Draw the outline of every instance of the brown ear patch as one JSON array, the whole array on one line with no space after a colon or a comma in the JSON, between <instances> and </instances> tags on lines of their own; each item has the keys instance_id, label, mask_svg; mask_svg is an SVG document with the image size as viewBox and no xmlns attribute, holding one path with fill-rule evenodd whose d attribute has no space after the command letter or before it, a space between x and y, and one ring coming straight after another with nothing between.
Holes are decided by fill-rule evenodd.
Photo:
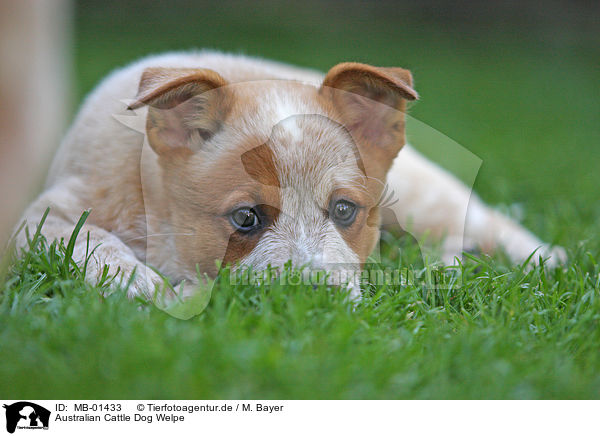
<instances>
[{"instance_id":1,"label":"brown ear patch","mask_svg":"<svg viewBox=\"0 0 600 436\"><path fill-rule=\"evenodd\" d=\"M171 108L192 97L208 90L225 86L229 83L215 71L208 69L180 68L147 68L142 74L135 102L130 105L128 109L135 109L145 105L151 105L158 108L165 109Z\"/></svg>"},{"instance_id":2,"label":"brown ear patch","mask_svg":"<svg viewBox=\"0 0 600 436\"><path fill-rule=\"evenodd\" d=\"M174 68L148 68L143 73L140 81L137 99L129 108L134 109L145 105L149 105L146 128L149 143L156 153L163 156L171 156L174 149L185 149L192 151L210 138L219 130L228 114L232 104L232 94L226 89L227 81L216 72L208 69Z\"/></svg>"},{"instance_id":3,"label":"brown ear patch","mask_svg":"<svg viewBox=\"0 0 600 436\"><path fill-rule=\"evenodd\" d=\"M368 176L383 179L393 160L405 143L405 121L406 101L418 99L418 95L412 87L412 77L410 71L400 68L383 68L357 63L342 63L333 67L327 74L319 91L332 105L335 115L348 130L356 142L364 161Z\"/></svg>"},{"instance_id":4,"label":"brown ear patch","mask_svg":"<svg viewBox=\"0 0 600 436\"><path fill-rule=\"evenodd\" d=\"M377 101L381 101L386 104L396 106L393 98L384 99L392 93L398 94L397 96L407 100L414 100L418 99L418 94L412 87L412 76L409 70L398 68L375 67L370 65L358 63L347 62L338 64L329 70L323 82L322 87L335 88L365 96Z\"/></svg>"}]
</instances>

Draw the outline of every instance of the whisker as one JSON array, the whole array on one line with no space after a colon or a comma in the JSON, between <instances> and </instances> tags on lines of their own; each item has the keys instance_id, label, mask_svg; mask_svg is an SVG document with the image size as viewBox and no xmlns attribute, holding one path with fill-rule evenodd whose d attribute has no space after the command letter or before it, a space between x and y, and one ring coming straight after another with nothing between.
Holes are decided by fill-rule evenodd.
<instances>
[{"instance_id":1,"label":"whisker","mask_svg":"<svg viewBox=\"0 0 600 436\"><path fill-rule=\"evenodd\" d=\"M126 243L135 240L143 239L156 236L164 236L185 235L194 235L194 233L155 233L157 234L153 234L132 238L122 241Z\"/></svg>"}]
</instances>

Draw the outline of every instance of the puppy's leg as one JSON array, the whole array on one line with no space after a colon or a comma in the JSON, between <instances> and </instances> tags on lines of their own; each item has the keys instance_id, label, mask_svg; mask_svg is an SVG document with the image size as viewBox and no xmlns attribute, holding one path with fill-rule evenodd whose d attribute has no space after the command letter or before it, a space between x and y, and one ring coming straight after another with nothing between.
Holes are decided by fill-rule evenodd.
<instances>
[{"instance_id":1,"label":"puppy's leg","mask_svg":"<svg viewBox=\"0 0 600 436\"><path fill-rule=\"evenodd\" d=\"M474 241L487 253L492 253L497 247L502 247L513 261L522 262L535 252L531 262L537 264L540 256L546 260L546 265L553 267L566 261L567 257L564 248L548 244L541 241L532 233L512 219L495 210L488 207L478 198L473 196L469 205L464 236L469 240Z\"/></svg>"},{"instance_id":2,"label":"puppy's leg","mask_svg":"<svg viewBox=\"0 0 600 436\"><path fill-rule=\"evenodd\" d=\"M102 276L105 264L109 267L109 275L119 274L113 283L122 283L124 286L135 271L135 277L127 292L130 298L139 295L151 298L155 292L156 286L162 287L164 283L161 277L137 259L133 251L115 235L104 229L94 225L85 223L81 230L74 248L73 259L83 265L88 247L87 235L89 231L89 251L95 249L87 265L86 278L91 284L96 284ZM42 229L42 234L50 241L63 238L67 242L85 208L75 194L78 181L72 179L67 182L54 186L42 194L26 211L24 216L25 224L31 235L34 231L49 206L50 210ZM16 237L17 248L24 248L27 244L24 228Z\"/></svg>"},{"instance_id":3,"label":"puppy's leg","mask_svg":"<svg viewBox=\"0 0 600 436\"><path fill-rule=\"evenodd\" d=\"M558 246L552 249L515 221L488 207L464 184L448 172L425 158L410 147L406 147L395 161L388 175L388 184L398 201L391 206L400 225L415 233L417 237L427 234L440 238L444 237L443 248L443 261L448 262L456 256L460 258L463 250L478 248L484 252L490 254L499 247L503 248L512 260L516 262L523 261L536 250L533 260L537 262L539 255L545 258L550 257L549 264L555 264L566 259L564 250Z\"/></svg>"}]
</instances>

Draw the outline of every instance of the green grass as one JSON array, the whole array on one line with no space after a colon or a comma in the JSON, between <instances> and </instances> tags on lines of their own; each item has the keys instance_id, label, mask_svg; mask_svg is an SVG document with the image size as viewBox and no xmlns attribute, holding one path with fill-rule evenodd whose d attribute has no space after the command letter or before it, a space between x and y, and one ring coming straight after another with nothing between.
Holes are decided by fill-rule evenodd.
<instances>
[{"instance_id":1,"label":"green grass","mask_svg":"<svg viewBox=\"0 0 600 436\"><path fill-rule=\"evenodd\" d=\"M359 304L350 303L345 292L319 287L282 285L279 281L258 286L230 283L224 273L215 286L208 309L188 322L173 318L148 303L126 300L124 290L105 295L111 280L96 288L84 284L85 269L70 258L73 240L49 243L37 233L33 236L27 254L13 261L0 301L2 355L0 396L14 398L369 398L597 398L600 388L600 332L599 263L583 248L574 253L571 267L557 269L508 267L492 259L467 258L459 270L464 282L437 291L417 282L404 286L370 287ZM407 247L400 256L393 245L402 245L388 234L390 245L384 253L385 267L418 263L418 252Z\"/></svg>"},{"instance_id":2,"label":"green grass","mask_svg":"<svg viewBox=\"0 0 600 436\"><path fill-rule=\"evenodd\" d=\"M412 107L410 115L446 134L484 160L474 188L488 203L510 206L517 202L524 211L524 223L545 240L567 247L569 262L558 269L513 265L500 253L491 258L467 257L461 269L462 284L434 292L423 285L371 287L359 306L346 301L344 293L300 286L232 285L222 278L215 287L209 305L203 313L187 322L171 317L148 303L127 300L122 291L103 295L112 278L105 277L104 289L84 283L85 267L70 260L68 240L58 244L35 235L29 251L18 260L7 254L0 284L0 396L7 398L588 398L600 398L600 205L598 199L600 148L600 96L597 78L598 36L568 26L503 24L495 26L457 24L394 11L308 3L302 8L295 6L257 5L252 14L240 7L190 6L182 0L179 7L144 8L140 3L82 2L76 14L76 79L73 87L79 101L107 71L150 52L203 46L251 53L322 69L346 59L411 68L422 100ZM387 266L419 264L418 251L388 235L382 262ZM418 145L421 136L409 126L409 138ZM431 157L444 164L443 154Z\"/></svg>"}]
</instances>

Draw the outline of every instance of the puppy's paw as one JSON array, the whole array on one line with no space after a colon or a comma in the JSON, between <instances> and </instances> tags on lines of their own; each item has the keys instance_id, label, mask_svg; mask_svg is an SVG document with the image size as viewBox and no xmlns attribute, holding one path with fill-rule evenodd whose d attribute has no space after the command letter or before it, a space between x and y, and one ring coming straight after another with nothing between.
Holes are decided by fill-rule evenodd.
<instances>
[{"instance_id":1,"label":"puppy's paw","mask_svg":"<svg viewBox=\"0 0 600 436\"><path fill-rule=\"evenodd\" d=\"M164 279L158 274L150 268L138 261L135 266L128 265L121 269L123 272L124 285L130 281L129 287L127 289L127 296L131 299L137 297L141 297L150 300L155 299L157 295L162 295L165 293L171 293L170 289Z\"/></svg>"},{"instance_id":2,"label":"puppy's paw","mask_svg":"<svg viewBox=\"0 0 600 436\"><path fill-rule=\"evenodd\" d=\"M527 270L539 266L542 262L546 268L552 269L564 264L568 259L565 248L558 246L552 246L548 244L544 244L534 248L530 246L528 251L523 250L516 255L514 252L508 252L509 256L519 262L524 262L530 257Z\"/></svg>"},{"instance_id":3,"label":"puppy's paw","mask_svg":"<svg viewBox=\"0 0 600 436\"><path fill-rule=\"evenodd\" d=\"M91 267L88 267L87 276L88 281L93 284L98 284L102 282L104 277L109 279L111 290L127 288L127 296L131 299L138 297L152 299L156 294L164 289L165 283L162 277L144 264L138 261L133 262L129 261L119 260L121 261L108 263L101 265L96 264ZM108 268L108 273L103 272L105 268Z\"/></svg>"},{"instance_id":4,"label":"puppy's paw","mask_svg":"<svg viewBox=\"0 0 600 436\"><path fill-rule=\"evenodd\" d=\"M535 254L534 257L535 264L539 264L539 257L541 256L544 262L544 265L549 268L554 268L564 264L568 259L567 252L563 247L557 246L551 246L546 244L541 246Z\"/></svg>"},{"instance_id":5,"label":"puppy's paw","mask_svg":"<svg viewBox=\"0 0 600 436\"><path fill-rule=\"evenodd\" d=\"M132 299L139 296L144 298L151 299L155 296L158 291L162 291L165 286L165 280L157 273L138 260L131 254L125 251L107 250L110 246L107 244L103 249L91 256L87 264L86 275L86 280L93 285L103 284L108 282L110 286L109 294L112 290L127 288L127 296Z\"/></svg>"}]
</instances>

